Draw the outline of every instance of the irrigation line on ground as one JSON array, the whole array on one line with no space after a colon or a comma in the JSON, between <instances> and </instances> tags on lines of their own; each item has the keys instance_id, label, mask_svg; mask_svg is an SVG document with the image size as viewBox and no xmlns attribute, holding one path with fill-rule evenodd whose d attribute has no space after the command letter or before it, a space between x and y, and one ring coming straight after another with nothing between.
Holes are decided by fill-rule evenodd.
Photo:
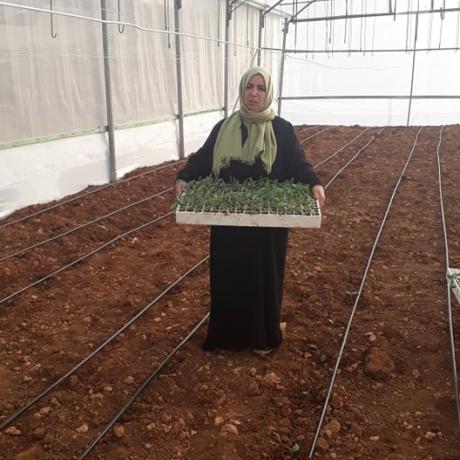
<instances>
[{"instance_id":1,"label":"irrigation line on ground","mask_svg":"<svg viewBox=\"0 0 460 460\"><path fill-rule=\"evenodd\" d=\"M208 255L188 270L167 287L164 291L142 308L142 309L111 336L107 339L92 352L83 359L71 369L30 401L5 420L0 425L0 430L2 430L13 422L17 418L38 402L49 393L57 386L63 382L109 344L147 311L157 302L185 278L205 262L209 259L209 255Z\"/></svg>"},{"instance_id":2,"label":"irrigation line on ground","mask_svg":"<svg viewBox=\"0 0 460 460\"><path fill-rule=\"evenodd\" d=\"M149 377L136 391L134 395L128 400L92 442L88 448L78 457L78 460L84 460L97 444L113 426L132 404L151 381L153 379L158 375L161 370L175 354L194 334L207 319L210 316L208 312L191 331L176 347L165 359L160 365ZM382 128L377 135L376 135L362 148L354 155L353 159L349 161L345 167L340 169L340 173L350 164L352 160L356 158L360 152L361 152L372 142L376 139L376 138L384 129ZM337 177L338 173L333 177Z\"/></svg>"},{"instance_id":3,"label":"irrigation line on ground","mask_svg":"<svg viewBox=\"0 0 460 460\"><path fill-rule=\"evenodd\" d=\"M355 141L368 130L371 128L365 128L365 129L350 141L343 146L338 150L323 160L315 164L314 167L315 168L321 165L329 160L345 149L345 148L351 144Z\"/></svg>"},{"instance_id":4,"label":"irrigation line on ground","mask_svg":"<svg viewBox=\"0 0 460 460\"><path fill-rule=\"evenodd\" d=\"M119 180L102 186L74 197L33 213L28 215L5 223L0 225L0 229L24 221L48 211L82 198L86 197L97 192L104 190L110 187L118 185L122 183L130 181L158 171L168 167L176 165L181 162L185 161L185 159L165 165L150 170L135 176L130 177Z\"/></svg>"},{"instance_id":5,"label":"irrigation line on ground","mask_svg":"<svg viewBox=\"0 0 460 460\"><path fill-rule=\"evenodd\" d=\"M97 253L106 247L110 245L124 237L132 233L140 230L160 220L173 214L173 210L165 214L126 232L120 235L105 243L88 253L69 263L55 271L26 286L2 299L0 299L0 305L16 296L37 285L51 278L69 268Z\"/></svg>"},{"instance_id":6,"label":"irrigation line on ground","mask_svg":"<svg viewBox=\"0 0 460 460\"><path fill-rule=\"evenodd\" d=\"M116 237L108 242L100 246L93 251L85 255L44 277L36 281L0 300L0 305L5 302L27 290L51 278L74 265L96 253L112 243L125 236L157 221L164 217L172 214L172 211L163 216L133 229ZM352 142L359 137L359 135L351 141L347 143L340 149L323 161L323 163L336 155ZM340 172L363 150L375 139L375 135L370 141L348 162L346 166L339 171ZM382 132L384 128L382 128L377 135L378 135ZM338 172L334 178L339 174ZM325 188L327 188L328 184Z\"/></svg>"},{"instance_id":7,"label":"irrigation line on ground","mask_svg":"<svg viewBox=\"0 0 460 460\"><path fill-rule=\"evenodd\" d=\"M163 361L149 377L144 382L136 391L133 395L122 407L92 442L89 446L78 458L78 460L82 460L86 458L88 454L92 451L97 444L112 427L117 421L126 411L138 397L147 386L160 372L177 352L196 332L209 317L209 313L207 313L193 328L187 335L166 357Z\"/></svg>"},{"instance_id":8,"label":"irrigation line on ground","mask_svg":"<svg viewBox=\"0 0 460 460\"><path fill-rule=\"evenodd\" d=\"M187 160L188 159L183 159L169 164L158 167L135 176L130 177L119 180L102 186L74 197L28 215L2 224L0 224L0 229L18 223L22 222L31 218L39 215L43 213L74 201L88 196L95 193L116 185L151 174L165 168L176 165ZM313 137L331 128L332 127L326 127L301 142L303 143L307 141Z\"/></svg>"},{"instance_id":9,"label":"irrigation line on ground","mask_svg":"<svg viewBox=\"0 0 460 460\"><path fill-rule=\"evenodd\" d=\"M56 240L88 226L98 222L106 218L113 216L122 211L124 211L132 207L143 203L154 198L162 195L167 192L172 191L175 187L171 187L153 195L147 197L118 209L90 221L68 230L62 233L24 248L14 253L9 254L0 258L0 262L4 261L11 258L22 254L28 251L36 248L42 245Z\"/></svg>"},{"instance_id":10,"label":"irrigation line on ground","mask_svg":"<svg viewBox=\"0 0 460 460\"><path fill-rule=\"evenodd\" d=\"M317 442L324 419L340 364L347 341L351 326L361 295L374 254L395 196L404 174L415 150L420 133L424 127L420 127L418 131L409 155L403 168L395 185L375 239L365 268L357 295L354 303L344 332L342 341L334 368L330 383L315 434L312 443L308 458L313 458Z\"/></svg>"},{"instance_id":11,"label":"irrigation line on ground","mask_svg":"<svg viewBox=\"0 0 460 460\"><path fill-rule=\"evenodd\" d=\"M298 127L298 131L299 129L298 135L302 134L302 135L306 133L308 131L312 129L314 130L315 129L319 127L317 126L308 126L304 127Z\"/></svg>"},{"instance_id":12,"label":"irrigation line on ground","mask_svg":"<svg viewBox=\"0 0 460 460\"><path fill-rule=\"evenodd\" d=\"M448 317L449 336L451 349L452 368L453 370L454 388L457 413L457 419L458 427L460 427L460 400L458 382L458 377L456 360L455 343L452 312L451 293L451 284L448 276L450 265L447 232L444 205L442 183L442 178L440 160L440 149L442 141L442 134L444 127L442 125L439 135L439 140L436 152L437 159L439 195L441 215L445 253L446 273L447 295Z\"/></svg>"},{"instance_id":13,"label":"irrigation line on ground","mask_svg":"<svg viewBox=\"0 0 460 460\"><path fill-rule=\"evenodd\" d=\"M159 196L175 188L171 187L160 192L113 211L104 215L59 234L47 239L31 245L13 253L0 257L0 262L1 262L20 255L28 251L36 248L48 243L69 235L74 232L105 219L125 210ZM365 128L362 132L335 152L325 159L314 165L315 168L332 158L342 151L356 140L370 128ZM137 178L146 175L147 173L132 177ZM95 192L93 191L89 193Z\"/></svg>"},{"instance_id":14,"label":"irrigation line on ground","mask_svg":"<svg viewBox=\"0 0 460 460\"><path fill-rule=\"evenodd\" d=\"M23 406L0 424L0 430L2 430L51 392L55 387L62 383L95 355L116 338L151 307L155 303L159 300L182 280L196 269L207 260L210 259L208 255L170 285L156 298L144 307L132 318L123 326L89 355L82 360L65 374L58 379L25 405ZM209 313L202 318L198 324L187 336L168 356L163 362L144 383L136 392L134 396L125 404L87 449L78 460L84 459L89 453L134 401L147 385L161 370L183 344L193 335L209 316ZM365 147L361 148L360 152L371 142L377 137L375 135L371 141L367 143ZM347 165L351 164L350 160ZM345 168L341 168L341 172ZM356 154L353 159L357 157Z\"/></svg>"},{"instance_id":15,"label":"irrigation line on ground","mask_svg":"<svg viewBox=\"0 0 460 460\"><path fill-rule=\"evenodd\" d=\"M324 187L326 190L329 186L343 170L347 168L350 163L364 150L366 149L368 145L372 143L383 131L386 128L384 127L380 129L378 133L371 138L362 148L357 151L343 167L339 169L336 173L329 181Z\"/></svg>"},{"instance_id":16,"label":"irrigation line on ground","mask_svg":"<svg viewBox=\"0 0 460 460\"><path fill-rule=\"evenodd\" d=\"M304 144L306 142L316 136L327 130L331 129L331 127L327 127L325 128L324 128L305 139L300 142L300 145Z\"/></svg>"}]
</instances>

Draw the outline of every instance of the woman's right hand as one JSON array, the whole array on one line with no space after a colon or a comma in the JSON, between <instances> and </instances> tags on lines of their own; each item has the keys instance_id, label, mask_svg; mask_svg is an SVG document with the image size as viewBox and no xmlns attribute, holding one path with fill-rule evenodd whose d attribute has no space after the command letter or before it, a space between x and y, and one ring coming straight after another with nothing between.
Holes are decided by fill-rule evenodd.
<instances>
[{"instance_id":1,"label":"woman's right hand","mask_svg":"<svg viewBox=\"0 0 460 460\"><path fill-rule=\"evenodd\" d=\"M187 182L181 179L177 179L179 180L176 180L174 186L176 194L177 197L181 192L183 192L184 191L187 185Z\"/></svg>"}]
</instances>

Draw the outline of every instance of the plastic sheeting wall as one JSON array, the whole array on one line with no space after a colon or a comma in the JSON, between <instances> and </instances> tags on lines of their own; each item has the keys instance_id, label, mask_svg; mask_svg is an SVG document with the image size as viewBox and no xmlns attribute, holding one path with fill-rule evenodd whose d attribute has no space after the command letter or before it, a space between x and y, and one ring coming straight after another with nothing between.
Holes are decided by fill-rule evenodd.
<instances>
[{"instance_id":1,"label":"plastic sheeting wall","mask_svg":"<svg viewBox=\"0 0 460 460\"><path fill-rule=\"evenodd\" d=\"M389 16L385 17L299 23L296 35L291 27L287 49L329 50L327 53L295 53L287 54L283 96L324 96L347 95L357 96L376 95L410 95L413 60L412 48L435 48L434 52L417 51L415 58L413 95L460 95L459 87L460 71L460 51L439 51L438 48L454 48L460 46L459 28L460 24L460 12L445 13L443 20L438 11L436 14L419 14L417 29L417 39L415 43L416 15ZM283 100L283 114L295 123L385 125L406 125L409 103L408 99L367 99ZM460 119L460 99L413 99L411 111L410 124L435 124L458 123ZM349 2L350 14L366 13L388 13L388 2ZM313 5L307 17L326 16L328 1L323 4ZM415 2L400 0L397 4L398 11L417 11ZM345 14L345 1L336 1L335 5L335 15ZM432 2L428 0L419 0L420 10L429 10ZM402 49L408 52L372 52L383 49ZM447 7L458 7L460 3L456 0L445 3Z\"/></svg>"},{"instance_id":2,"label":"plastic sheeting wall","mask_svg":"<svg viewBox=\"0 0 460 460\"><path fill-rule=\"evenodd\" d=\"M54 18L57 37L53 39L50 33L50 15L11 8L0 7L0 86L1 90L0 131L0 142L30 138L52 134L78 131L104 125L105 108L102 75L101 46L101 28L100 24L65 18ZM82 0L86 7L70 8L78 2L69 2L65 11L99 17L98 2ZM19 1L19 3L30 6L49 8L49 1L43 0Z\"/></svg>"},{"instance_id":3,"label":"plastic sheeting wall","mask_svg":"<svg viewBox=\"0 0 460 460\"><path fill-rule=\"evenodd\" d=\"M54 39L51 35L50 14L0 5L0 217L26 205L55 199L80 190L88 185L109 181L107 134L99 131L107 125L101 23L53 14ZM126 26L121 34L117 25L108 25L113 114L115 128L117 178L136 167L155 164L178 157L178 125L175 119L178 111L174 6L174 1L148 0L121 1L119 12L117 0L107 0L107 19L116 21L120 13L120 20L153 30L147 31ZM179 11L181 32L195 37L180 36L183 106L186 116L184 123L186 153L190 153L200 145L213 125L221 118L224 101L224 52L225 0L184 0ZM231 45L229 53L229 72L230 110L235 100L240 76L254 60L259 14L258 8L246 5L236 11L231 21L230 38L237 46ZM97 19L101 19L100 0L53 0L54 10ZM264 32L265 45L278 47L281 30L279 14L269 14ZM50 8L50 0L16 0L17 4L46 9ZM264 53L262 63L277 72L276 53ZM79 133L78 137L67 137Z\"/></svg>"}]
</instances>

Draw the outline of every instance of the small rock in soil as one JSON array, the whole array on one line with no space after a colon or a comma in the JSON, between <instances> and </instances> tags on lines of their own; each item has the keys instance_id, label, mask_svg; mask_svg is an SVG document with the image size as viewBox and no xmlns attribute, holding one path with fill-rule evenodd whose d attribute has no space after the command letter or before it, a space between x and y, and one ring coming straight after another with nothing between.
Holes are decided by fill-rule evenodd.
<instances>
[{"instance_id":1,"label":"small rock in soil","mask_svg":"<svg viewBox=\"0 0 460 460\"><path fill-rule=\"evenodd\" d=\"M276 385L280 383L281 381L281 379L273 372L267 372L267 373L263 378L263 383L267 385L268 386Z\"/></svg>"},{"instance_id":2,"label":"small rock in soil","mask_svg":"<svg viewBox=\"0 0 460 460\"><path fill-rule=\"evenodd\" d=\"M417 379L421 377L421 374L419 370L417 369L413 369L412 372L413 377Z\"/></svg>"},{"instance_id":3,"label":"small rock in soil","mask_svg":"<svg viewBox=\"0 0 460 460\"><path fill-rule=\"evenodd\" d=\"M21 430L20 430L14 426L10 426L5 430L5 434L7 434L13 436L19 436L22 434Z\"/></svg>"},{"instance_id":4,"label":"small rock in soil","mask_svg":"<svg viewBox=\"0 0 460 460\"><path fill-rule=\"evenodd\" d=\"M81 426L76 429L76 431L80 433L84 433L88 432L89 428L87 424L82 424Z\"/></svg>"},{"instance_id":5,"label":"small rock in soil","mask_svg":"<svg viewBox=\"0 0 460 460\"><path fill-rule=\"evenodd\" d=\"M224 421L223 417L219 416L216 416L214 420L214 424L217 426L220 426Z\"/></svg>"},{"instance_id":6,"label":"small rock in soil","mask_svg":"<svg viewBox=\"0 0 460 460\"><path fill-rule=\"evenodd\" d=\"M44 427L37 427L32 433L32 438L36 440L40 440L43 439L46 433L46 431Z\"/></svg>"},{"instance_id":7,"label":"small rock in soil","mask_svg":"<svg viewBox=\"0 0 460 460\"><path fill-rule=\"evenodd\" d=\"M222 435L230 434L237 435L239 434L237 427L234 425L229 423L222 426L220 433Z\"/></svg>"},{"instance_id":8,"label":"small rock in soil","mask_svg":"<svg viewBox=\"0 0 460 460\"><path fill-rule=\"evenodd\" d=\"M323 437L319 437L316 445L316 449L319 451L317 452L324 452L328 450L329 450L329 444Z\"/></svg>"},{"instance_id":9,"label":"small rock in soil","mask_svg":"<svg viewBox=\"0 0 460 460\"><path fill-rule=\"evenodd\" d=\"M47 406L43 407L39 410L40 415L45 416L49 414L51 410L51 407Z\"/></svg>"},{"instance_id":10,"label":"small rock in soil","mask_svg":"<svg viewBox=\"0 0 460 460\"><path fill-rule=\"evenodd\" d=\"M341 428L341 423L336 420L332 420L324 426L324 430L326 430L330 432L332 434L336 434L340 432Z\"/></svg>"},{"instance_id":11,"label":"small rock in soil","mask_svg":"<svg viewBox=\"0 0 460 460\"><path fill-rule=\"evenodd\" d=\"M376 347L371 347L367 352L365 358L364 366L364 370L365 374L374 379L379 380L386 380L389 376L395 369L395 363L386 352Z\"/></svg>"},{"instance_id":12,"label":"small rock in soil","mask_svg":"<svg viewBox=\"0 0 460 460\"><path fill-rule=\"evenodd\" d=\"M125 432L124 426L121 424L116 424L114 428L114 433L116 437L120 439L124 436Z\"/></svg>"}]
</instances>

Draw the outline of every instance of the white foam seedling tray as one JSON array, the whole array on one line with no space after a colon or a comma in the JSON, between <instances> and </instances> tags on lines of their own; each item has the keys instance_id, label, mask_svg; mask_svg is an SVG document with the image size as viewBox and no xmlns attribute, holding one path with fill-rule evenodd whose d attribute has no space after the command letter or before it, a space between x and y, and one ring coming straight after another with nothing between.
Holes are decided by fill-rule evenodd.
<instances>
[{"instance_id":1,"label":"white foam seedling tray","mask_svg":"<svg viewBox=\"0 0 460 460\"><path fill-rule=\"evenodd\" d=\"M288 215L271 213L259 214L253 214L241 212L195 212L181 211L180 206L176 211L176 222L183 224L211 225L234 226L265 227L275 227L294 228L298 227L305 228L320 228L321 224L321 212L317 201L316 206L316 213L312 215Z\"/></svg>"},{"instance_id":2,"label":"white foam seedling tray","mask_svg":"<svg viewBox=\"0 0 460 460\"><path fill-rule=\"evenodd\" d=\"M452 287L453 291L458 303L460 304L460 286L458 282L459 281L454 280L452 283ZM460 269L453 268L449 268L448 270L448 274L450 275L454 275L460 272Z\"/></svg>"}]
</instances>

